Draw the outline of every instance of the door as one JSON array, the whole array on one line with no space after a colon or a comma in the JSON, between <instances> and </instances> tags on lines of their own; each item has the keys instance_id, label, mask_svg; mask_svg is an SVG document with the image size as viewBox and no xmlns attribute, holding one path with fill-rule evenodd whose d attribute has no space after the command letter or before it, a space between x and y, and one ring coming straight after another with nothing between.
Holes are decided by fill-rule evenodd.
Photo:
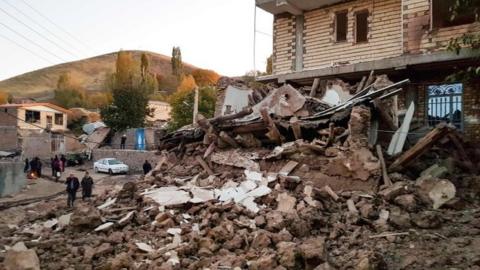
<instances>
[{"instance_id":1,"label":"door","mask_svg":"<svg viewBox=\"0 0 480 270\"><path fill-rule=\"evenodd\" d=\"M52 127L53 120L52 116L47 116L46 119L47 124L46 128L49 129L53 128Z\"/></svg>"}]
</instances>

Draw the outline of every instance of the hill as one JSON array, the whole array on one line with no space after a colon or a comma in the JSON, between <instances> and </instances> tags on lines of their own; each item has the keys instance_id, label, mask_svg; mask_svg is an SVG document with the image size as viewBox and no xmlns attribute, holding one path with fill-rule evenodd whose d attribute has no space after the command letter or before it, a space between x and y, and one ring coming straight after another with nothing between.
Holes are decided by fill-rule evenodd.
<instances>
[{"instance_id":1,"label":"hill","mask_svg":"<svg viewBox=\"0 0 480 270\"><path fill-rule=\"evenodd\" d=\"M12 94L16 97L49 98L53 96L53 92L56 86L59 76L63 73L68 72L79 80L84 88L89 91L104 91L104 82L106 74L115 71L116 52L85 59L61 64L37 70L23 74L1 81L0 82L0 90ZM130 51L133 55L136 61L140 61L140 57L142 53L147 53L150 61L150 68L151 72L164 75L171 75L171 70L170 57L164 55L146 51ZM187 74L197 67L184 63L184 67Z\"/></svg>"}]
</instances>

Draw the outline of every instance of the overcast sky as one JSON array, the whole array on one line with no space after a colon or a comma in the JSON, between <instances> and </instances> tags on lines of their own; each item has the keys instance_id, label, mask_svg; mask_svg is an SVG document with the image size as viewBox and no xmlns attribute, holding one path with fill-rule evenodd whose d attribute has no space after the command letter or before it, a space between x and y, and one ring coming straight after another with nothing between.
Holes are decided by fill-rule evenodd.
<instances>
[{"instance_id":1,"label":"overcast sky","mask_svg":"<svg viewBox=\"0 0 480 270\"><path fill-rule=\"evenodd\" d=\"M0 4L0 80L54 64L81 59L120 50L146 50L171 56L172 46L180 46L184 61L203 68L212 69L224 75L242 75L253 68L253 50L254 0L74 0L2 0ZM272 16L258 8L257 10L257 39L256 46L257 50L256 65L259 70L265 70L266 59L272 52Z\"/></svg>"}]
</instances>

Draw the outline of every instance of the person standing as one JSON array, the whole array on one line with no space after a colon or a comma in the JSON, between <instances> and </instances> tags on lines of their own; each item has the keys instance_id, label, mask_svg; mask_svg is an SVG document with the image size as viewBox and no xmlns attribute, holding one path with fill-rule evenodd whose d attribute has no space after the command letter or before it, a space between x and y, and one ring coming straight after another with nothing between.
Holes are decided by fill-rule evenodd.
<instances>
[{"instance_id":1,"label":"person standing","mask_svg":"<svg viewBox=\"0 0 480 270\"><path fill-rule=\"evenodd\" d=\"M37 158L37 173L38 177L42 177L42 165L43 165L40 159L37 156L36 160Z\"/></svg>"},{"instance_id":2,"label":"person standing","mask_svg":"<svg viewBox=\"0 0 480 270\"><path fill-rule=\"evenodd\" d=\"M60 159L61 163L61 172L64 172L65 170L67 160L66 159L65 155L62 154Z\"/></svg>"},{"instance_id":3,"label":"person standing","mask_svg":"<svg viewBox=\"0 0 480 270\"><path fill-rule=\"evenodd\" d=\"M25 161L24 169L24 173L27 173L30 167L30 163L28 158L26 158Z\"/></svg>"},{"instance_id":4,"label":"person standing","mask_svg":"<svg viewBox=\"0 0 480 270\"><path fill-rule=\"evenodd\" d=\"M54 162L54 158L52 158L51 157L50 162L52 177L55 177L56 176Z\"/></svg>"},{"instance_id":5,"label":"person standing","mask_svg":"<svg viewBox=\"0 0 480 270\"><path fill-rule=\"evenodd\" d=\"M76 193L79 188L79 181L77 177L76 178L73 174L69 174L71 175L66 179L66 183L67 187L66 190L68 195L67 199L67 203L68 207L72 207L74 206L74 202L76 198Z\"/></svg>"},{"instance_id":6,"label":"person standing","mask_svg":"<svg viewBox=\"0 0 480 270\"><path fill-rule=\"evenodd\" d=\"M54 160L53 161L53 165L55 174L54 176L55 178L55 182L59 182L58 181L61 175L61 170L60 161L57 156L56 156Z\"/></svg>"},{"instance_id":7,"label":"person standing","mask_svg":"<svg viewBox=\"0 0 480 270\"><path fill-rule=\"evenodd\" d=\"M37 158L33 158L30 162L30 171L33 175L37 176Z\"/></svg>"},{"instance_id":8,"label":"person standing","mask_svg":"<svg viewBox=\"0 0 480 270\"><path fill-rule=\"evenodd\" d=\"M82 200L84 200L89 199L92 195L93 183L94 185L92 177L90 176L88 172L85 172L85 174L81 181L82 193Z\"/></svg>"},{"instance_id":9,"label":"person standing","mask_svg":"<svg viewBox=\"0 0 480 270\"><path fill-rule=\"evenodd\" d=\"M144 175L148 174L152 169L152 165L150 164L148 160L145 160L145 164L144 162L143 167Z\"/></svg>"},{"instance_id":10,"label":"person standing","mask_svg":"<svg viewBox=\"0 0 480 270\"><path fill-rule=\"evenodd\" d=\"M126 134L123 134L121 138L121 142L120 147L121 149L125 149L126 140L127 138Z\"/></svg>"}]
</instances>

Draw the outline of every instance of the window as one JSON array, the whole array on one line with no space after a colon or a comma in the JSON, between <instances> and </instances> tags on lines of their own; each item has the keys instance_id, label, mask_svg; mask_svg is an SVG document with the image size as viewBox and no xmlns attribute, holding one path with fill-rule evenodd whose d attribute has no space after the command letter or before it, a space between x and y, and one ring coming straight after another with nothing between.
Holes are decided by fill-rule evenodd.
<instances>
[{"instance_id":1,"label":"window","mask_svg":"<svg viewBox=\"0 0 480 270\"><path fill-rule=\"evenodd\" d=\"M55 113L55 125L63 125L63 114L59 113Z\"/></svg>"},{"instance_id":2,"label":"window","mask_svg":"<svg viewBox=\"0 0 480 270\"><path fill-rule=\"evenodd\" d=\"M456 0L432 0L431 5L432 5L431 10L432 28L439 28L467 24L473 23L475 20L475 13L473 8L469 10L462 11L454 18L452 18L452 14L451 10Z\"/></svg>"},{"instance_id":3,"label":"window","mask_svg":"<svg viewBox=\"0 0 480 270\"><path fill-rule=\"evenodd\" d=\"M348 13L347 11L344 11L336 13L335 18L335 34L336 42L342 42L347 41L348 18L347 17Z\"/></svg>"},{"instance_id":4,"label":"window","mask_svg":"<svg viewBox=\"0 0 480 270\"><path fill-rule=\"evenodd\" d=\"M462 97L463 91L463 84L460 83L456 84L432 85L427 87L428 95L428 106L427 110L428 116L428 126L436 126L438 123L443 122L451 123L461 130L463 129Z\"/></svg>"},{"instance_id":5,"label":"window","mask_svg":"<svg viewBox=\"0 0 480 270\"><path fill-rule=\"evenodd\" d=\"M364 10L366 11L362 11L355 14L355 23L356 21L355 35L356 43L363 42L367 42L368 40L368 17L369 15L368 10Z\"/></svg>"},{"instance_id":6,"label":"window","mask_svg":"<svg viewBox=\"0 0 480 270\"><path fill-rule=\"evenodd\" d=\"M25 121L28 123L33 123L40 122L40 112L36 111L26 110L25 113Z\"/></svg>"}]
</instances>

